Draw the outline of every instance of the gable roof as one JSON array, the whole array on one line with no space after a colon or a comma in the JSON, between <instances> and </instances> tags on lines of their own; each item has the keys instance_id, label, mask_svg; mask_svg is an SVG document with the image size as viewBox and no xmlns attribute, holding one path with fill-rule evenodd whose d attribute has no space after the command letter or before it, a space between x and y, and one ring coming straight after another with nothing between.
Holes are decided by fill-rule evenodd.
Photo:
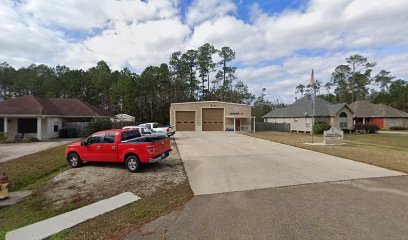
<instances>
[{"instance_id":1,"label":"gable roof","mask_svg":"<svg viewBox=\"0 0 408 240\"><path fill-rule=\"evenodd\" d=\"M110 117L114 115L101 109L100 109L78 99L49 99L31 95L26 96L18 97L13 99L5 100L0 102L0 115L44 115L59 116L82 117Z\"/></svg>"},{"instance_id":2,"label":"gable roof","mask_svg":"<svg viewBox=\"0 0 408 240\"><path fill-rule=\"evenodd\" d=\"M399 110L383 104L374 104L367 101L356 101L350 104L350 108L355 112L357 118L358 117L407 117L408 119L408 113Z\"/></svg>"},{"instance_id":3,"label":"gable roof","mask_svg":"<svg viewBox=\"0 0 408 240\"><path fill-rule=\"evenodd\" d=\"M263 116L263 118L278 117L305 117L306 113L310 116L314 115L313 114L313 104L312 99L310 95L306 95L306 96L298 100L292 104L284 108L278 108L273 110L267 114ZM326 116L334 116L345 107L350 109L352 111L348 106L348 105L343 103L339 104L333 104L323 99L316 97L315 106L315 116L325 117Z\"/></svg>"}]
</instances>

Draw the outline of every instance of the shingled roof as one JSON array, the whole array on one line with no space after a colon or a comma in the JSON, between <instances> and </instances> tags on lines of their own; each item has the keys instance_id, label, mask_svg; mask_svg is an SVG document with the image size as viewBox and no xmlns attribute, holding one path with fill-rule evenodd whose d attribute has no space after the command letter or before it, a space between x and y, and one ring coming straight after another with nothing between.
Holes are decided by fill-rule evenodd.
<instances>
[{"instance_id":1,"label":"shingled roof","mask_svg":"<svg viewBox=\"0 0 408 240\"><path fill-rule=\"evenodd\" d=\"M355 112L357 118L358 117L381 117L408 118L408 113L399 110L383 104L374 104L367 101L356 101L350 104L350 108Z\"/></svg>"},{"instance_id":2,"label":"shingled roof","mask_svg":"<svg viewBox=\"0 0 408 240\"><path fill-rule=\"evenodd\" d=\"M263 116L263 118L278 117L305 117L306 113L310 116L313 115L313 106L312 99L310 95L306 95L306 96L298 100L292 104L284 108L278 108L273 110L267 114ZM348 107L347 104L341 103L343 104L333 104L323 99L316 97L315 106L315 116L321 117L334 116L344 107Z\"/></svg>"},{"instance_id":3,"label":"shingled roof","mask_svg":"<svg viewBox=\"0 0 408 240\"><path fill-rule=\"evenodd\" d=\"M97 108L89 104L78 99L49 99L31 95L27 95L29 96L18 97L8 100L0 101L0 115L36 115L59 116L82 117L111 117L115 115Z\"/></svg>"}]
</instances>

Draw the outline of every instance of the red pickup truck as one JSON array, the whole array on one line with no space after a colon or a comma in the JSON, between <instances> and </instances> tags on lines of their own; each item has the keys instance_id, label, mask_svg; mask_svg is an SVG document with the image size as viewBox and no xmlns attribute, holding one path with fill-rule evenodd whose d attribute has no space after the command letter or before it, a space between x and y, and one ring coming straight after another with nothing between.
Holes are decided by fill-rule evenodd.
<instances>
[{"instance_id":1,"label":"red pickup truck","mask_svg":"<svg viewBox=\"0 0 408 240\"><path fill-rule=\"evenodd\" d=\"M121 129L112 129L114 130L109 130L97 132L86 138L84 141L71 144L67 146L65 156L70 166L74 168L81 166L82 161L105 162L124 162L128 170L132 172L137 172L143 163L152 163L157 162L169 156L169 153L172 151L169 138L157 136L142 136L137 130Z\"/></svg>"}]
</instances>

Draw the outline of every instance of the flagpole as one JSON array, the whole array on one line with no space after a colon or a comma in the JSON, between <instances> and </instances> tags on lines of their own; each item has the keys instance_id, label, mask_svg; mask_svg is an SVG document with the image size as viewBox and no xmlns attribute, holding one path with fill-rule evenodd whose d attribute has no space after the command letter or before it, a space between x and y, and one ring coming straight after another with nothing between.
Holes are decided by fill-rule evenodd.
<instances>
[{"instance_id":1,"label":"flagpole","mask_svg":"<svg viewBox=\"0 0 408 240\"><path fill-rule=\"evenodd\" d=\"M312 122L311 131L312 139L312 143L314 143L314 133L313 128L314 124L315 112L315 106L316 92L317 91L313 90L314 96L313 94L312 105L312 112L313 110L312 117Z\"/></svg>"},{"instance_id":2,"label":"flagpole","mask_svg":"<svg viewBox=\"0 0 408 240\"><path fill-rule=\"evenodd\" d=\"M313 93L312 100L312 122L311 129L312 143L314 143L314 134L313 130L315 114L315 103L316 95L316 91L314 87L315 83L314 74L314 69L312 69L311 78L310 82L312 89Z\"/></svg>"}]
</instances>

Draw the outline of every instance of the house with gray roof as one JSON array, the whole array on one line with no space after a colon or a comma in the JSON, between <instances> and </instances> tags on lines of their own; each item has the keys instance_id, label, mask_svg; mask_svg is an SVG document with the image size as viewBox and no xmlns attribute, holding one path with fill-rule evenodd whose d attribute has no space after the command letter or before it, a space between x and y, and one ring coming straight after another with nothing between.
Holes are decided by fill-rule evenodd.
<instances>
[{"instance_id":1,"label":"house with gray roof","mask_svg":"<svg viewBox=\"0 0 408 240\"><path fill-rule=\"evenodd\" d=\"M315 104L315 111L313 115L313 105L312 98L309 94L284 108L279 108L275 109L263 116L264 122L281 123L290 123L290 131L297 131L310 132L312 128L312 118L314 115L314 122L321 121L327 122L329 125L338 129L351 129L353 126L353 119L354 113L348 105L344 103L338 104L333 104L323 99L316 97Z\"/></svg>"},{"instance_id":2,"label":"house with gray roof","mask_svg":"<svg viewBox=\"0 0 408 240\"><path fill-rule=\"evenodd\" d=\"M383 104L374 104L367 101L356 101L349 105L350 107L355 114L355 124L364 124L369 123L374 124L383 129L388 129L391 127L403 127L408 128L408 113L399 110Z\"/></svg>"}]
</instances>

